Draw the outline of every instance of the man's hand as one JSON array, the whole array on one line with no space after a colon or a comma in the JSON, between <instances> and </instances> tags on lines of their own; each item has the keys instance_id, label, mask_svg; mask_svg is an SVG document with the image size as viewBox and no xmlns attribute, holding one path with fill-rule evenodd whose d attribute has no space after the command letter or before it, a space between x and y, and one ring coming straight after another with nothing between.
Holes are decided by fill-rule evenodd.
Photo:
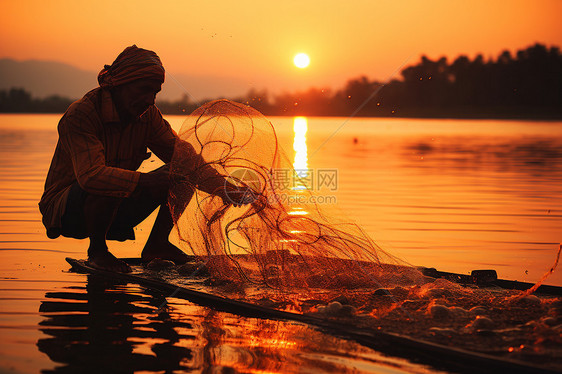
<instances>
[{"instance_id":1,"label":"man's hand","mask_svg":"<svg viewBox=\"0 0 562 374\"><path fill-rule=\"evenodd\" d=\"M138 187L146 188L151 191L153 191L157 196L163 193L167 193L170 187L170 176L169 165L167 164L151 172L147 173L141 173L138 183Z\"/></svg>"}]
</instances>

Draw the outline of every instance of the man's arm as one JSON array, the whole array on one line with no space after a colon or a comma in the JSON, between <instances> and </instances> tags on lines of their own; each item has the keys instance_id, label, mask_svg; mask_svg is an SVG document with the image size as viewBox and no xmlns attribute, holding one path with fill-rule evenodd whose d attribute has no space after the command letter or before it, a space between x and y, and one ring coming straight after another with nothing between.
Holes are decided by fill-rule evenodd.
<instances>
[{"instance_id":1,"label":"man's arm","mask_svg":"<svg viewBox=\"0 0 562 374\"><path fill-rule=\"evenodd\" d=\"M172 161L173 156L176 155L174 170L167 168L160 169L160 173L152 173L152 176L147 173L142 173L139 181L139 185L148 185L157 184L161 185L167 181L159 180L171 172L175 174L170 178L186 178L197 188L211 194L216 194L220 193L220 189L224 189L224 178L213 168L205 163L203 159L196 151L192 145L181 139L162 116L161 112L155 106L151 110L149 119L151 128L148 146L155 155L165 163L168 164Z\"/></svg>"},{"instance_id":2,"label":"man's arm","mask_svg":"<svg viewBox=\"0 0 562 374\"><path fill-rule=\"evenodd\" d=\"M119 197L129 197L136 187L140 176L139 172L118 168L105 166L105 157L103 145L98 137L94 120L78 114L72 114L63 119L59 125L59 137L65 150L68 154L72 161L74 174L80 186L86 191L94 194Z\"/></svg>"},{"instance_id":3,"label":"man's arm","mask_svg":"<svg viewBox=\"0 0 562 374\"><path fill-rule=\"evenodd\" d=\"M238 205L235 194L239 191L246 191L246 189L237 187L229 181L222 175L197 152L191 144L178 138L175 151L177 161L174 165L173 173L179 174L171 177L187 178L194 187L207 193L221 197L226 204L233 204Z\"/></svg>"},{"instance_id":4,"label":"man's arm","mask_svg":"<svg viewBox=\"0 0 562 374\"><path fill-rule=\"evenodd\" d=\"M228 181L214 168L204 160L202 156L198 153L191 144L179 138L166 120L164 120L159 110L156 107L152 114L152 132L151 141L149 147L160 159L166 163L170 163L175 153L177 162L173 165L174 169L169 172L179 175L172 175L171 178L187 178L194 187L207 193L221 197L225 204L232 204L237 205L250 202L248 196L248 192L252 192L245 188L236 186ZM155 175L149 178L146 174L142 174L139 183L142 185L147 184L166 183L164 182L155 180L159 177ZM167 170L162 170L163 175Z\"/></svg>"}]
</instances>

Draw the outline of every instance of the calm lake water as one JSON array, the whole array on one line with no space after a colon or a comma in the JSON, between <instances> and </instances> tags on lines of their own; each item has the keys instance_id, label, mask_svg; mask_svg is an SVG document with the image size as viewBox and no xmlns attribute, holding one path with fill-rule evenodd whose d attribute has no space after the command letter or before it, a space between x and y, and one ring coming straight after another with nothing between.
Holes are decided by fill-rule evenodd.
<instances>
[{"instance_id":1,"label":"calm lake water","mask_svg":"<svg viewBox=\"0 0 562 374\"><path fill-rule=\"evenodd\" d=\"M309 168L315 188L329 209L336 207L361 225L382 248L414 265L434 267L440 270L467 273L475 269L496 269L499 277L534 282L553 265L562 234L562 122L385 119L304 118L272 117L281 143L296 168ZM56 126L60 115L0 115L0 300L0 372L68 371L107 370L103 365L118 365L124 371L142 370L148 372L179 369L216 372L229 367L241 372L426 372L430 368L386 356L352 342L335 337L301 324L245 318L208 309L179 299L168 298L168 307L156 314L164 298L136 285L109 283L94 277L70 273L64 257L84 258L87 243L63 238L47 240L37 207L57 137ZM137 227L137 241L112 245L115 254L122 257L138 257L152 222L146 222ZM562 271L558 270L547 280L547 284L562 285ZM167 116L174 128L179 129L185 117ZM321 172L327 171L337 179L321 180Z\"/></svg>"}]
</instances>

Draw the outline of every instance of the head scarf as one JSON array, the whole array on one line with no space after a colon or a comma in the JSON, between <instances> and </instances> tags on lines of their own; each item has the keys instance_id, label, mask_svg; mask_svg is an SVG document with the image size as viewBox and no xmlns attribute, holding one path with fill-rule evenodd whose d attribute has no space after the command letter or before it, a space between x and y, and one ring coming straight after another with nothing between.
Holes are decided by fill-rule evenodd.
<instances>
[{"instance_id":1,"label":"head scarf","mask_svg":"<svg viewBox=\"0 0 562 374\"><path fill-rule=\"evenodd\" d=\"M159 79L163 84L165 77L165 70L159 57L155 52L137 47L135 44L124 49L115 60L112 65L105 65L98 75L98 82L102 88L109 88L119 86L140 79Z\"/></svg>"}]
</instances>

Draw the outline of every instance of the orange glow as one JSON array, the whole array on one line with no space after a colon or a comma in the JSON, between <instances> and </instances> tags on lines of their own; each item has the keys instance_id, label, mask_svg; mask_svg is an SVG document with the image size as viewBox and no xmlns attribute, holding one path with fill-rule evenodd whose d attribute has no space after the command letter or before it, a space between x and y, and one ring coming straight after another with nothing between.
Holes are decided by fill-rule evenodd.
<instances>
[{"instance_id":1,"label":"orange glow","mask_svg":"<svg viewBox=\"0 0 562 374\"><path fill-rule=\"evenodd\" d=\"M309 213L309 212L302 210L292 210L294 211L290 211L286 214L293 215L297 215L295 216L302 215L308 215Z\"/></svg>"},{"instance_id":2,"label":"orange glow","mask_svg":"<svg viewBox=\"0 0 562 374\"><path fill-rule=\"evenodd\" d=\"M294 341L286 340L281 337L269 337L252 335L247 339L249 340L248 345L251 347L266 347L270 349L282 349L293 348L297 347L297 343Z\"/></svg>"},{"instance_id":3,"label":"orange glow","mask_svg":"<svg viewBox=\"0 0 562 374\"><path fill-rule=\"evenodd\" d=\"M304 182L309 175L306 136L308 129L307 117L295 117L293 126L294 136L293 148L295 152L293 167L298 174L299 179L295 183L294 190L301 190L306 189Z\"/></svg>"},{"instance_id":4,"label":"orange glow","mask_svg":"<svg viewBox=\"0 0 562 374\"><path fill-rule=\"evenodd\" d=\"M475 0L469 3L438 0L429 3L410 0L398 2L376 2L365 0L344 3L333 0L304 2L284 7L268 2L259 3L243 0L234 5L230 2L203 2L196 4L167 1L136 1L133 7L129 2L111 2L107 0L80 2L65 0L50 2L31 0L22 2L5 1L0 4L0 58L55 60L71 64L86 70L99 71L104 64L110 63L125 46L135 43L142 47L157 50L169 73L241 78L249 87L266 88L276 91L343 84L346 80L362 74L382 80L395 72L405 60L415 63L422 53L434 58L444 55L454 59L458 54L496 56L504 49L515 50L539 42L551 45L562 45L558 15L562 13L562 3L554 0L533 2L512 0L507 7L502 1ZM319 62L305 79L286 63L295 50L305 50Z\"/></svg>"}]
</instances>

